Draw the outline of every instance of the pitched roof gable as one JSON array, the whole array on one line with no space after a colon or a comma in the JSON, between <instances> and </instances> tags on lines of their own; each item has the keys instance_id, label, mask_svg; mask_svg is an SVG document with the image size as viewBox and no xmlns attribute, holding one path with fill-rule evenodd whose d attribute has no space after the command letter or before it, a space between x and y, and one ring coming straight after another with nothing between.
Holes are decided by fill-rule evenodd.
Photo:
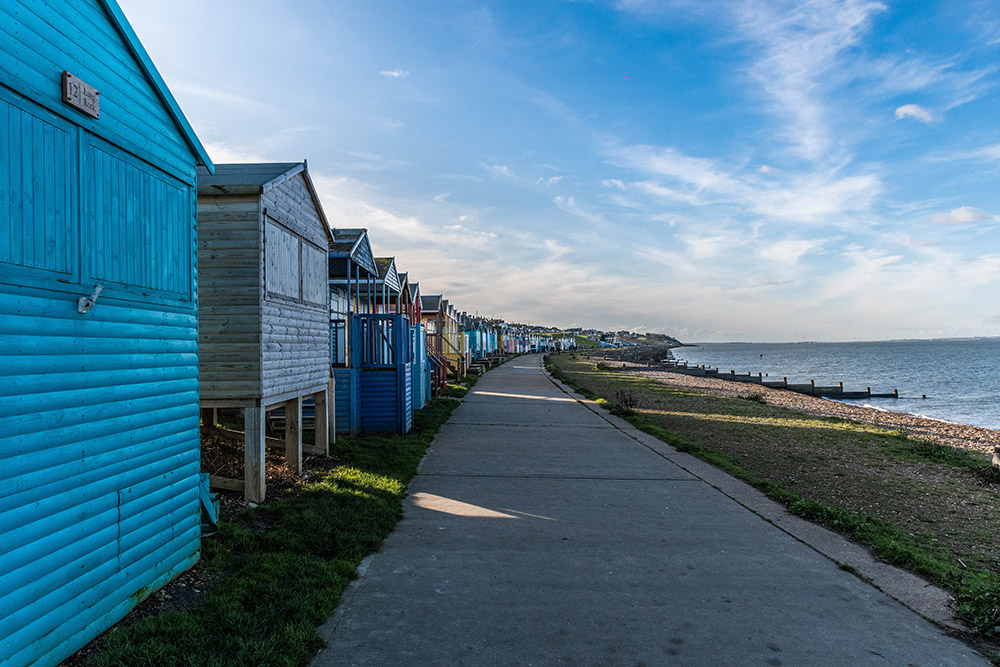
<instances>
[{"instance_id":1,"label":"pitched roof gable","mask_svg":"<svg viewBox=\"0 0 1000 667\"><path fill-rule=\"evenodd\" d=\"M184 115L175 99L139 40L116 0L100 0L112 22L127 44L129 48L157 92L186 141L203 166L210 172L214 172L214 165L207 152Z\"/></svg>"}]
</instances>

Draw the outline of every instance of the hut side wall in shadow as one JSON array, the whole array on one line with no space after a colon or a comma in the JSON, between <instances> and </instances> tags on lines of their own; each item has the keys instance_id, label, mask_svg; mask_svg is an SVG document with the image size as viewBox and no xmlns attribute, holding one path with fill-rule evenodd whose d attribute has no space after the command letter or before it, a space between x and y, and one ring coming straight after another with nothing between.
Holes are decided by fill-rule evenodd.
<instances>
[{"instance_id":1,"label":"hut side wall in shadow","mask_svg":"<svg viewBox=\"0 0 1000 667\"><path fill-rule=\"evenodd\" d=\"M261 397L261 310L263 269L260 259L263 240L260 225L260 198L255 195L237 195L223 196L199 195L198 200L199 242L198 256L200 292L199 297L199 352L200 391L202 399L255 399Z\"/></svg>"}]
</instances>

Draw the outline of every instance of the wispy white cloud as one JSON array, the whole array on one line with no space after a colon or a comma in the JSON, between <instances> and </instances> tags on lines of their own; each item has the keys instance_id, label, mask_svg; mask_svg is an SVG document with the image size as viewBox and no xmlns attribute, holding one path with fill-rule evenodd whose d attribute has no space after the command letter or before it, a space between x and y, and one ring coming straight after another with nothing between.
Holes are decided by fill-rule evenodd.
<instances>
[{"instance_id":1,"label":"wispy white cloud","mask_svg":"<svg viewBox=\"0 0 1000 667\"><path fill-rule=\"evenodd\" d=\"M892 96L919 91L939 96L941 108L948 110L978 98L995 85L988 77L998 71L997 66L991 66L962 70L960 58L956 56L941 59L913 53L889 55L868 63L858 63L857 74L873 77L879 81L879 88L885 95Z\"/></svg>"},{"instance_id":2,"label":"wispy white cloud","mask_svg":"<svg viewBox=\"0 0 1000 667\"><path fill-rule=\"evenodd\" d=\"M382 70L378 73L382 76L392 78L401 78L409 76L411 72L404 70L400 69L396 69L388 70Z\"/></svg>"},{"instance_id":3,"label":"wispy white cloud","mask_svg":"<svg viewBox=\"0 0 1000 667\"><path fill-rule=\"evenodd\" d=\"M755 172L747 172L738 165L730 170L713 160L688 156L672 148L656 148L648 146L629 146L611 150L610 157L617 165L643 171L647 179L634 183L635 189L659 197L695 206L728 205L743 211L751 211L759 215L811 222L844 223L837 217L847 212L868 210L882 190L882 184L877 175L871 173L843 174L833 167L780 178L761 179Z\"/></svg>"},{"instance_id":4,"label":"wispy white cloud","mask_svg":"<svg viewBox=\"0 0 1000 667\"><path fill-rule=\"evenodd\" d=\"M601 181L602 187L609 188L616 188L623 191L627 189L623 181L619 179L605 179Z\"/></svg>"},{"instance_id":5,"label":"wispy white cloud","mask_svg":"<svg viewBox=\"0 0 1000 667\"><path fill-rule=\"evenodd\" d=\"M592 223L607 228L608 222L602 215L588 210L578 205L574 197L558 196L554 198L553 202L559 209Z\"/></svg>"},{"instance_id":6,"label":"wispy white cloud","mask_svg":"<svg viewBox=\"0 0 1000 667\"><path fill-rule=\"evenodd\" d=\"M932 123L936 120L935 116L928 110L916 104L906 104L895 109L895 119L912 118L926 124Z\"/></svg>"},{"instance_id":7,"label":"wispy white cloud","mask_svg":"<svg viewBox=\"0 0 1000 667\"><path fill-rule=\"evenodd\" d=\"M749 68L749 75L760 84L772 103L772 109L785 120L784 135L799 155L813 161L821 160L830 153L833 141L827 104L832 79L836 79L842 66L842 54L856 44L869 27L873 16L887 9L884 4L864 0L815 0L809 3L789 2L744 2L730 5L742 37L761 50L761 55Z\"/></svg>"},{"instance_id":8,"label":"wispy white cloud","mask_svg":"<svg viewBox=\"0 0 1000 667\"><path fill-rule=\"evenodd\" d=\"M258 98L249 97L223 88L217 85L208 86L183 81L172 85L173 92L179 92L238 107L242 109L255 108L277 110L281 107L272 106L262 101Z\"/></svg>"},{"instance_id":9,"label":"wispy white cloud","mask_svg":"<svg viewBox=\"0 0 1000 667\"><path fill-rule=\"evenodd\" d=\"M510 179L520 180L520 178L509 165L495 164L490 165L485 163L481 166L494 176Z\"/></svg>"},{"instance_id":10,"label":"wispy white cloud","mask_svg":"<svg viewBox=\"0 0 1000 667\"><path fill-rule=\"evenodd\" d=\"M249 147L238 145L233 145L222 142L210 142L203 144L206 150L213 162L217 164L238 163L257 163L270 161L267 154L261 151L256 147Z\"/></svg>"},{"instance_id":11,"label":"wispy white cloud","mask_svg":"<svg viewBox=\"0 0 1000 667\"><path fill-rule=\"evenodd\" d=\"M785 266L794 267L799 264L803 256L822 246L824 242L820 239L786 239L767 243L760 248L759 253L764 258Z\"/></svg>"},{"instance_id":12,"label":"wispy white cloud","mask_svg":"<svg viewBox=\"0 0 1000 667\"><path fill-rule=\"evenodd\" d=\"M399 159L366 152L351 151L340 149L340 153L355 159L350 165L350 168L371 171L401 170L413 166L409 162Z\"/></svg>"},{"instance_id":13,"label":"wispy white cloud","mask_svg":"<svg viewBox=\"0 0 1000 667\"><path fill-rule=\"evenodd\" d=\"M993 219L990 215L985 212L970 206L964 206L950 210L946 213L941 213L931 218L930 222L933 224L945 225L950 224L962 224L966 223Z\"/></svg>"},{"instance_id":14,"label":"wispy white cloud","mask_svg":"<svg viewBox=\"0 0 1000 667\"><path fill-rule=\"evenodd\" d=\"M564 177L560 175L547 178L541 177L537 179L536 184L543 184L549 186L553 185L562 181Z\"/></svg>"},{"instance_id":15,"label":"wispy white cloud","mask_svg":"<svg viewBox=\"0 0 1000 667\"><path fill-rule=\"evenodd\" d=\"M940 153L929 156L929 160L936 162L945 162L963 160L973 160L1000 161L1000 143L998 143L971 150L951 152L952 153Z\"/></svg>"}]
</instances>

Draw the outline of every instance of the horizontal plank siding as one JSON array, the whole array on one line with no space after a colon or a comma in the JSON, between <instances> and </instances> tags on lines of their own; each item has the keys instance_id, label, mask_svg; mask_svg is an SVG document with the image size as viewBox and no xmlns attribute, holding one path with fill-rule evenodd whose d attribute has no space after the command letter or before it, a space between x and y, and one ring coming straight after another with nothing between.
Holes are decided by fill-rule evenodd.
<instances>
[{"instance_id":1,"label":"horizontal plank siding","mask_svg":"<svg viewBox=\"0 0 1000 667\"><path fill-rule=\"evenodd\" d=\"M0 661L6 666L55 665L115 623L144 598L198 560L201 533L195 175L201 148L113 3L96 0L6 0L0 4L0 480ZM62 102L62 75L65 70L100 93L100 119L95 119Z\"/></svg>"},{"instance_id":2,"label":"horizontal plank siding","mask_svg":"<svg viewBox=\"0 0 1000 667\"><path fill-rule=\"evenodd\" d=\"M262 316L262 384L264 397L283 395L290 393L315 393L328 384L330 363L329 319L325 305L320 307L291 303L283 300L265 299Z\"/></svg>"},{"instance_id":3,"label":"horizontal plank siding","mask_svg":"<svg viewBox=\"0 0 1000 667\"><path fill-rule=\"evenodd\" d=\"M403 370L402 377L402 390L404 398L402 421L403 433L409 432L413 425L413 411L415 407L414 403L413 380L414 375L412 364L406 364Z\"/></svg>"},{"instance_id":4,"label":"horizontal plank siding","mask_svg":"<svg viewBox=\"0 0 1000 667\"><path fill-rule=\"evenodd\" d=\"M198 218L199 318L199 366L201 399L235 399L258 400L262 394L261 371L261 314L262 288L260 206L258 197L200 195L197 201Z\"/></svg>"},{"instance_id":5,"label":"horizontal plank siding","mask_svg":"<svg viewBox=\"0 0 1000 667\"><path fill-rule=\"evenodd\" d=\"M333 368L336 390L334 395L336 431L342 433L357 433L360 429L360 395L359 368Z\"/></svg>"},{"instance_id":6,"label":"horizontal plank siding","mask_svg":"<svg viewBox=\"0 0 1000 667\"><path fill-rule=\"evenodd\" d=\"M288 228L292 232L315 246L326 249L328 245L328 239L325 224L321 218L305 180L305 172L299 172L262 194L262 205L269 216Z\"/></svg>"},{"instance_id":7,"label":"horizontal plank siding","mask_svg":"<svg viewBox=\"0 0 1000 667\"><path fill-rule=\"evenodd\" d=\"M101 302L85 317L76 312L76 298L28 288L0 289L0 412L0 518L0 608L15 611L0 618L0 649L14 665L56 661L117 619L152 590L195 562L200 538L197 322L192 304L186 312L164 312L113 299Z\"/></svg>"},{"instance_id":8,"label":"horizontal plank siding","mask_svg":"<svg viewBox=\"0 0 1000 667\"><path fill-rule=\"evenodd\" d=\"M396 369L363 369L361 373L361 429L367 431L390 432L398 431L399 419L398 374Z\"/></svg>"}]
</instances>

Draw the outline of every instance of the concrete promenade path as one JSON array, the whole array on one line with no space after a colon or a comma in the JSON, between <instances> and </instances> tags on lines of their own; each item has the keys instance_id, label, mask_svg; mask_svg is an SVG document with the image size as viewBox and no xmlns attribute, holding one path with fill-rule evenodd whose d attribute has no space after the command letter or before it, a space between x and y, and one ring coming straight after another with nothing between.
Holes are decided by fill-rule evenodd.
<instances>
[{"instance_id":1,"label":"concrete promenade path","mask_svg":"<svg viewBox=\"0 0 1000 667\"><path fill-rule=\"evenodd\" d=\"M365 561L359 579L346 592L338 610L321 631L329 645L315 659L313 665L628 665L838 665L987 665L987 661L906 607L850 573L782 527L781 518L768 522L739 499L741 483L720 481L724 476L646 436L641 437L599 408L592 409L552 381L541 367L540 354L512 360L484 376L440 431L410 488L403 519L379 552Z\"/></svg>"}]
</instances>

